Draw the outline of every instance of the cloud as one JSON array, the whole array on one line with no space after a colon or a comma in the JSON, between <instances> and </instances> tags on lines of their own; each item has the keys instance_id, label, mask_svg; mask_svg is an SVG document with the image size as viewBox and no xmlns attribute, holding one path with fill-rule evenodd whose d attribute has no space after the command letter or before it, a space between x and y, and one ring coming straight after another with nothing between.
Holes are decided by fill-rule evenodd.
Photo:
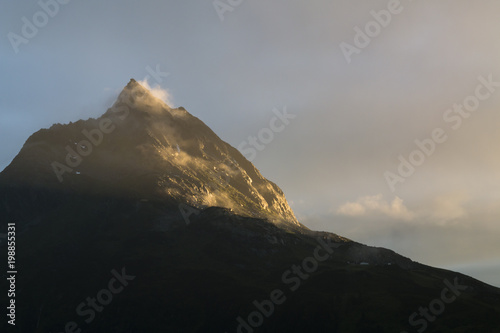
<instances>
[{"instance_id":1,"label":"cloud","mask_svg":"<svg viewBox=\"0 0 500 333\"><path fill-rule=\"evenodd\" d=\"M171 94L168 90L163 88L159 85L157 84L153 87L152 88L148 81L146 77L144 80L137 82L150 91L152 95L159 99L160 99L165 102L168 106L172 107L173 105L172 100L173 102L173 98Z\"/></svg>"},{"instance_id":2,"label":"cloud","mask_svg":"<svg viewBox=\"0 0 500 333\"><path fill-rule=\"evenodd\" d=\"M436 197L433 202L431 218L440 223L446 223L453 220L463 217L467 215L465 208L463 207L464 203L468 201L468 196L463 192L456 192Z\"/></svg>"},{"instance_id":3,"label":"cloud","mask_svg":"<svg viewBox=\"0 0 500 333\"><path fill-rule=\"evenodd\" d=\"M438 225L444 225L450 223L468 215L464 205L469 199L469 196L464 192L457 191L445 194L436 197L432 199L425 205L428 208L415 211L410 211L404 204L402 199L396 196L391 202L385 200L382 194L361 197L353 202L347 202L341 205L336 211L336 215L341 215L355 217L367 217L372 218L384 216L397 220L414 221L417 217L420 222L426 222Z\"/></svg>"},{"instance_id":4,"label":"cloud","mask_svg":"<svg viewBox=\"0 0 500 333\"><path fill-rule=\"evenodd\" d=\"M390 203L383 198L382 194L377 194L379 195L361 197L355 202L348 202L340 206L337 211L337 215L356 216L384 215L394 219L411 220L415 217L414 213L408 210L408 208L403 204L403 200L396 196L391 203Z\"/></svg>"}]
</instances>

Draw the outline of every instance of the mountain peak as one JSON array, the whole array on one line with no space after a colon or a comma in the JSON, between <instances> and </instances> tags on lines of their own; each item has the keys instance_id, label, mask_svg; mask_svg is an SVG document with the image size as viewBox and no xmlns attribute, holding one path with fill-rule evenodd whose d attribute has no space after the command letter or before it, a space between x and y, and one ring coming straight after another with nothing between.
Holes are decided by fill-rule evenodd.
<instances>
[{"instance_id":1,"label":"mountain peak","mask_svg":"<svg viewBox=\"0 0 500 333\"><path fill-rule=\"evenodd\" d=\"M127 85L123 88L118 97L116 103L125 103L133 108L135 107L143 109L144 112L160 111L159 109L171 110L171 107L164 102L154 91L152 91L147 82L143 83L139 82L132 78L131 78Z\"/></svg>"},{"instance_id":2,"label":"mountain peak","mask_svg":"<svg viewBox=\"0 0 500 333\"><path fill-rule=\"evenodd\" d=\"M122 89L125 90L138 90L137 93L151 93L150 91L139 82L137 81L133 78L131 78L127 85Z\"/></svg>"},{"instance_id":3,"label":"mountain peak","mask_svg":"<svg viewBox=\"0 0 500 333\"><path fill-rule=\"evenodd\" d=\"M122 91L138 90L138 92L144 93L149 92L148 89L141 84L133 78L131 78L127 84L122 90Z\"/></svg>"},{"instance_id":4,"label":"mountain peak","mask_svg":"<svg viewBox=\"0 0 500 333\"><path fill-rule=\"evenodd\" d=\"M47 130L41 130L30 137L21 151L11 164L0 176L0 181L8 179L10 184L38 184L44 187L80 193L127 197L139 200L163 200L203 209L209 207L222 207L233 210L237 214L250 217L263 218L279 223L283 222L299 225L280 188L262 176L258 170L237 150L222 140L206 125L183 108L172 109L162 101L154 96L136 80L131 79L119 95L117 101L98 119L81 120L65 125L55 125Z\"/></svg>"}]
</instances>

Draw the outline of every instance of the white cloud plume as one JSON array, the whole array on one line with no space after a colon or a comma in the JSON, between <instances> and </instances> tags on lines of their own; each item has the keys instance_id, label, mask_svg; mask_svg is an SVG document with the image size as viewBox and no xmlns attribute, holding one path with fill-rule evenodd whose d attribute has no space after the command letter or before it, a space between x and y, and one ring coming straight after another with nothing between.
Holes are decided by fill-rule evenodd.
<instances>
[{"instance_id":1,"label":"white cloud plume","mask_svg":"<svg viewBox=\"0 0 500 333\"><path fill-rule=\"evenodd\" d=\"M150 91L152 95L159 99L160 99L165 102L168 106L173 107L173 98L171 94L168 90L163 88L159 85L157 84L153 87L152 88L148 81L146 77L143 81L138 81L142 86Z\"/></svg>"},{"instance_id":2,"label":"white cloud plume","mask_svg":"<svg viewBox=\"0 0 500 333\"><path fill-rule=\"evenodd\" d=\"M412 220L415 216L414 212L409 211L407 207L403 204L403 200L396 196L390 203L383 198L382 194L377 194L379 195L360 197L356 202L348 202L340 206L337 211L338 215L357 216L384 215L395 219Z\"/></svg>"}]
</instances>

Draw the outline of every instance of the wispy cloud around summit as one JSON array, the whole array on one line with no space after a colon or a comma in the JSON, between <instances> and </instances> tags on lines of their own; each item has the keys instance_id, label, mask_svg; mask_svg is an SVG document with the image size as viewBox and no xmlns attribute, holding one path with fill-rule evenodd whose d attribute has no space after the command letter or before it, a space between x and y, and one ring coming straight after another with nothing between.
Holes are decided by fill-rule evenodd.
<instances>
[{"instance_id":1,"label":"wispy cloud around summit","mask_svg":"<svg viewBox=\"0 0 500 333\"><path fill-rule=\"evenodd\" d=\"M139 83L144 87L150 91L152 95L161 100L171 107L173 107L173 98L169 90L163 88L158 84L157 84L153 87L150 85L147 78L143 80L137 82Z\"/></svg>"}]
</instances>

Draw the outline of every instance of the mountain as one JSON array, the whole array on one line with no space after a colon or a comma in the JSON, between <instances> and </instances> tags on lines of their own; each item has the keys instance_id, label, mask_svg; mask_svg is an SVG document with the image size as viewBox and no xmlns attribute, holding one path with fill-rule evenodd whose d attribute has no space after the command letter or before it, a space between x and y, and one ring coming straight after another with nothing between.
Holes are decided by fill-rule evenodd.
<instances>
[{"instance_id":1,"label":"mountain","mask_svg":"<svg viewBox=\"0 0 500 333\"><path fill-rule=\"evenodd\" d=\"M58 124L33 134L10 165L0 175L0 233L6 234L15 226L15 255L9 258L18 273L4 273L0 287L15 292L15 327L3 320L2 332L395 332L500 332L500 290L462 274L422 265L386 249L370 247L331 233L313 231L298 222L279 187L262 176L258 170L235 149L223 141L201 121L182 108L171 108L132 79L122 91L114 105L99 118L62 125ZM7 254L14 245L0 239L2 262L7 262ZM8 296L4 309L14 297Z\"/></svg>"},{"instance_id":2,"label":"mountain","mask_svg":"<svg viewBox=\"0 0 500 333\"><path fill-rule=\"evenodd\" d=\"M0 176L0 183L17 185L22 184L29 189L35 186L48 189L117 196L135 197L145 200L167 200L171 202L182 203L201 208L213 206L226 207L243 216L267 218L277 223L299 225L280 188L263 177L258 170L235 149L223 141L205 124L182 108L173 109L152 95L138 83L132 79L118 97L117 101L102 117L65 125L55 125L47 130L41 130L30 137L18 155Z\"/></svg>"}]
</instances>

